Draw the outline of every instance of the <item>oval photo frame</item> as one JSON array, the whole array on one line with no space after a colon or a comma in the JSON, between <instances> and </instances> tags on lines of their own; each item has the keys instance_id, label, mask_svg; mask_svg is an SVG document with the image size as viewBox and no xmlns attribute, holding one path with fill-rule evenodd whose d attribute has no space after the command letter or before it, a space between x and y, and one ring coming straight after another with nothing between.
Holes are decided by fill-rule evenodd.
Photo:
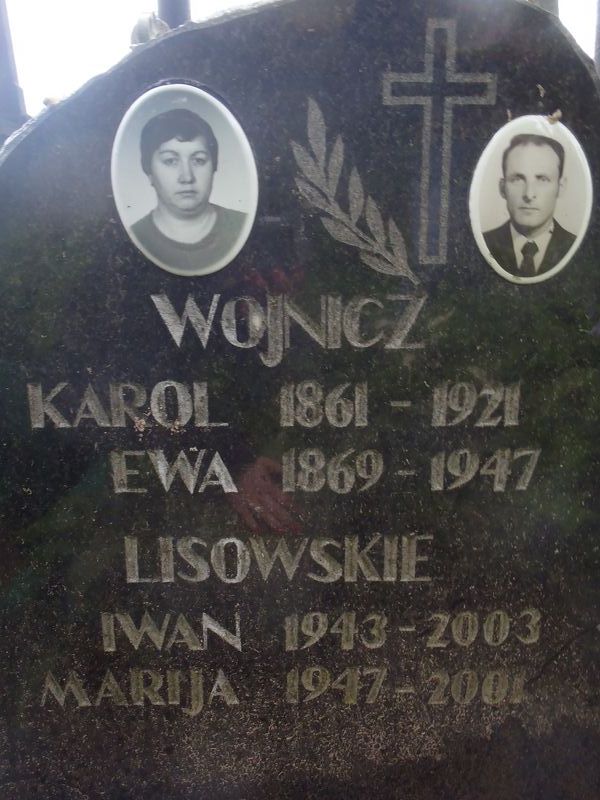
<instances>
[{"instance_id":1,"label":"oval photo frame","mask_svg":"<svg viewBox=\"0 0 600 800\"><path fill-rule=\"evenodd\" d=\"M572 259L581 244L589 224L593 200L592 178L588 162L581 145L566 126L547 117L528 115L512 120L497 131L486 147L475 168L469 195L469 210L471 226L478 248L489 265L506 280L518 284L533 284L545 281L562 271Z\"/></svg>"},{"instance_id":2,"label":"oval photo frame","mask_svg":"<svg viewBox=\"0 0 600 800\"><path fill-rule=\"evenodd\" d=\"M153 88L144 93L129 107L119 125L114 141L111 160L111 180L116 205L121 221L133 243L154 264L172 274L191 277L207 275L225 268L239 253L248 239L254 223L258 202L258 174L251 146L239 122L224 104L207 92L189 84L173 83Z\"/></svg>"}]
</instances>

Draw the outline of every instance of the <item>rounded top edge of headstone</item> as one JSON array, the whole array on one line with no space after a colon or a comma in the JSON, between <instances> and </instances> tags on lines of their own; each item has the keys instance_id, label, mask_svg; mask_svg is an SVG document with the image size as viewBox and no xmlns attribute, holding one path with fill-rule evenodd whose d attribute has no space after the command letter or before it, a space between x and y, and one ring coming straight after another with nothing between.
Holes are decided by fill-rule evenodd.
<instances>
[{"instance_id":1,"label":"rounded top edge of headstone","mask_svg":"<svg viewBox=\"0 0 600 800\"><path fill-rule=\"evenodd\" d=\"M0 167L23 140L52 117L78 100L90 87L107 78L116 70L148 54L152 50L163 46L165 42L244 18L264 13L270 10L293 5L301 5L312 0L254 0L251 5L233 7L198 20L189 21L173 29L162 32L156 37L132 46L130 51L106 70L91 77L72 93L48 105L13 131L0 146ZM323 5L329 3L334 4L340 0L317 0Z\"/></svg>"},{"instance_id":2,"label":"rounded top edge of headstone","mask_svg":"<svg viewBox=\"0 0 600 800\"><path fill-rule=\"evenodd\" d=\"M519 6L526 7L532 14L540 16L546 21L554 25L570 45L582 64L587 70L595 85L597 91L600 95L600 78L599 69L593 58L587 54L571 32L562 21L558 13L543 7L533 0L509 0L507 1Z\"/></svg>"},{"instance_id":3,"label":"rounded top edge of headstone","mask_svg":"<svg viewBox=\"0 0 600 800\"><path fill-rule=\"evenodd\" d=\"M15 149L30 135L54 116L62 112L80 99L91 87L108 78L116 71L151 53L155 50L174 40L246 18L274 11L301 11L303 16L310 13L311 9L321 17L330 9L351 11L366 0L253 0L250 5L236 6L210 15L202 19L189 21L178 27L164 32L148 41L132 46L130 52L106 70L90 78L71 94L49 105L14 131L0 146L0 168ZM592 79L597 90L600 95L600 78L594 61L584 51L557 15L530 0L501 0L506 6L518 6L549 21L565 38ZM468 4L470 0L456 0L457 11ZM375 5L374 0L367 0L369 4Z\"/></svg>"}]
</instances>

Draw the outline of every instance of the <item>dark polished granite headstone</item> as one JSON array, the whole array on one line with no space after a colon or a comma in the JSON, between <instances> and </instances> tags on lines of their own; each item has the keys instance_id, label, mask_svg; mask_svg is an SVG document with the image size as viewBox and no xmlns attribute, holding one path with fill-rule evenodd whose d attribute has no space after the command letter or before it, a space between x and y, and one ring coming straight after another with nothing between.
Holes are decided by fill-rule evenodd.
<instances>
[{"instance_id":1,"label":"dark polished granite headstone","mask_svg":"<svg viewBox=\"0 0 600 800\"><path fill-rule=\"evenodd\" d=\"M600 166L600 102L594 69L552 16L517 0L296 0L175 32L149 44L42 116L9 143L0 157L1 657L0 795L5 799L406 798L593 800L600 795L598 576L600 413L600 228L596 205L564 268L540 282L502 276L483 256L470 225L469 192L473 173L491 137L511 119L540 114L546 126L562 122L584 149L596 189ZM137 98L162 82L193 84L219 99L238 121L250 143L258 171L258 211L249 239L230 265L212 274L186 277L163 271L137 249L120 220L111 183L111 150L120 121ZM588 198L583 184L567 187L575 163L567 152L564 193L578 209ZM488 193L498 202L495 172Z\"/></svg>"}]
</instances>

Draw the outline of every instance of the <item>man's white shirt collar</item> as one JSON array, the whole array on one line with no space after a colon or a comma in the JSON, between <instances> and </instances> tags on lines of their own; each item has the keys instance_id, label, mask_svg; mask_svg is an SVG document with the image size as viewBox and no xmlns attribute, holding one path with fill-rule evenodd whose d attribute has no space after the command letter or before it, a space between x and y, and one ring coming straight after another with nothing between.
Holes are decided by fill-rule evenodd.
<instances>
[{"instance_id":1,"label":"man's white shirt collar","mask_svg":"<svg viewBox=\"0 0 600 800\"><path fill-rule=\"evenodd\" d=\"M516 230L511 221L510 228L514 252L516 259L517 266L520 270L524 259L522 251L523 246L528 242L534 242L538 248L538 252L533 256L535 270L537 274L542 263L551 238L554 231L555 224L554 219L550 226L546 231L534 238L528 238L524 236Z\"/></svg>"}]
</instances>

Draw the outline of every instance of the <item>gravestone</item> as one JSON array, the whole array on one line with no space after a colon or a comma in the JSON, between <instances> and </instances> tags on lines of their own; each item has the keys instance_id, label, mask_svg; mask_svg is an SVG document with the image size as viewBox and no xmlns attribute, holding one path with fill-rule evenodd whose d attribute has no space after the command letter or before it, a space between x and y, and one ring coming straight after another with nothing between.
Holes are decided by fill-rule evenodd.
<instances>
[{"instance_id":1,"label":"gravestone","mask_svg":"<svg viewBox=\"0 0 600 800\"><path fill-rule=\"evenodd\" d=\"M593 197L600 168L600 104L594 68L552 16L518 0L296 0L185 27L144 46L18 133L0 155L2 712L0 784L3 798L465 798L499 800L524 796L591 800L599 795L598 470L600 466L599 277L600 227ZM176 118L192 132L162 128Z\"/></svg>"}]
</instances>

